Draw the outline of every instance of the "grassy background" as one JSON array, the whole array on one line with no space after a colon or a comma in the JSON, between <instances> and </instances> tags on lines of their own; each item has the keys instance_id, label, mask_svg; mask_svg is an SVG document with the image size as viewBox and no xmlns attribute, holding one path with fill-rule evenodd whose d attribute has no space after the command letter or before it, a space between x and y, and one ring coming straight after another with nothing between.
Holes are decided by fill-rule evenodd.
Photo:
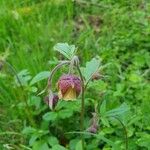
<instances>
[{"instance_id":1,"label":"grassy background","mask_svg":"<svg viewBox=\"0 0 150 150\"><path fill-rule=\"evenodd\" d=\"M110 107L125 102L129 104L131 109L131 116L135 117L136 121L129 129L131 149L148 149L148 144L150 140L150 136L146 134L150 131L150 116L149 112L150 108L150 102L148 99L148 95L150 92L149 80L150 54L148 50L150 49L150 13L150 3L145 0L120 0L84 1L78 1L75 3L69 0L54 0L26 0L22 1L18 0L0 0L0 56L2 57L6 54L6 60L16 69L17 73L26 68L32 77L41 71L45 70L49 70L55 65L51 65L49 61L55 60L55 57L62 58L54 52L53 47L57 42L65 42L76 45L78 48L78 53L83 64L92 57L97 55L101 57L103 64L111 63L104 71L103 74L109 77L105 82L107 91L103 99L107 99L110 103ZM18 105L23 98L20 89L14 87L14 76L11 70L5 64L0 73L0 144L12 144L17 146L20 142L25 145L28 143L24 141L23 134L21 138L14 136L16 135L3 134L4 132L11 131L20 133L26 123L26 117L24 114L23 109L20 109ZM37 85L39 91L44 87L45 81ZM114 138L113 134L107 137Z\"/></svg>"}]
</instances>

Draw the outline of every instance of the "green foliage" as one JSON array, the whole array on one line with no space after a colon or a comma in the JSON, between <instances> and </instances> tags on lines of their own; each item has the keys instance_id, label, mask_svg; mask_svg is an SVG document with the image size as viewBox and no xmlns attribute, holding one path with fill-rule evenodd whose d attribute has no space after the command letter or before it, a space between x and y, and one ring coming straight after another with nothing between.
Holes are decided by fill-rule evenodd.
<instances>
[{"instance_id":1,"label":"green foliage","mask_svg":"<svg viewBox=\"0 0 150 150\"><path fill-rule=\"evenodd\" d=\"M127 104L124 103L122 104L117 108L110 110L106 112L106 116L110 117L113 116L118 116L124 114L128 112L129 108Z\"/></svg>"},{"instance_id":2,"label":"green foliage","mask_svg":"<svg viewBox=\"0 0 150 150\"><path fill-rule=\"evenodd\" d=\"M57 113L53 112L49 112L47 113L43 116L43 118L44 120L49 121L54 121L57 117Z\"/></svg>"},{"instance_id":3,"label":"green foliage","mask_svg":"<svg viewBox=\"0 0 150 150\"><path fill-rule=\"evenodd\" d=\"M91 135L83 133L84 135L87 150L121 150L125 149L125 136L124 129L120 122L120 120L127 129L128 143L128 150L147 150L150 146L150 138L149 134L150 130L150 103L149 99L150 87L149 83L150 65L150 55L149 51L150 47L149 41L150 23L149 15L150 7L150 2L145 0L135 0L131 2L131 0L108 0L95 1L91 0L74 2L70 0L65 1L57 0L53 1L45 0L29 0L25 1L15 0L0 1L0 101L0 150L10 149L49 150L63 150L67 149L74 150L81 149L80 133L68 134L68 132L74 132L79 131L80 126L79 122L81 105L80 96L77 101L70 102L60 101L52 112L42 99L49 93L42 93L43 95L38 96L39 92L45 89L50 72L55 65L58 64L63 55L66 59L70 60L75 54L79 56L82 72L87 82L95 72L100 71L101 79L97 81L90 81L86 91L85 112L85 116L84 129L89 128L91 117L95 105L99 116L99 129L97 134ZM65 67L54 75L53 87L56 92L55 82L61 74L67 71ZM14 75L11 68L7 64L1 65L2 60L10 63L16 70L17 76ZM57 43L61 41L70 43ZM75 45L79 47L77 52ZM97 56L101 59L94 58L90 59Z\"/></svg>"},{"instance_id":4,"label":"green foliage","mask_svg":"<svg viewBox=\"0 0 150 150\"><path fill-rule=\"evenodd\" d=\"M46 79L50 76L50 72L48 71L44 71L42 72L41 72L38 74L31 80L30 85L32 85L44 79Z\"/></svg>"},{"instance_id":5,"label":"green foliage","mask_svg":"<svg viewBox=\"0 0 150 150\"><path fill-rule=\"evenodd\" d=\"M23 86L26 86L28 82L31 78L29 71L25 69L26 70L23 70L17 74L18 78L19 78L20 82ZM17 78L15 76L15 81L18 86L20 86Z\"/></svg>"},{"instance_id":6,"label":"green foliage","mask_svg":"<svg viewBox=\"0 0 150 150\"><path fill-rule=\"evenodd\" d=\"M149 144L150 139L150 135L146 133L142 132L144 133L139 133L138 136L140 136L140 137L137 142L138 145L146 148L149 150L150 148L150 142Z\"/></svg>"},{"instance_id":7,"label":"green foliage","mask_svg":"<svg viewBox=\"0 0 150 150\"><path fill-rule=\"evenodd\" d=\"M83 75L85 78L86 82L88 82L91 78L93 74L97 72L100 66L100 61L98 59L94 58L92 60L86 63L86 67L84 68L82 68L83 74Z\"/></svg>"},{"instance_id":8,"label":"green foliage","mask_svg":"<svg viewBox=\"0 0 150 150\"><path fill-rule=\"evenodd\" d=\"M82 150L82 141L79 141L76 145L75 150Z\"/></svg>"},{"instance_id":9,"label":"green foliage","mask_svg":"<svg viewBox=\"0 0 150 150\"><path fill-rule=\"evenodd\" d=\"M75 55L75 51L76 51L75 45L68 45L68 43L59 43L54 46L54 50L58 51L59 52L67 58L70 59Z\"/></svg>"}]
</instances>

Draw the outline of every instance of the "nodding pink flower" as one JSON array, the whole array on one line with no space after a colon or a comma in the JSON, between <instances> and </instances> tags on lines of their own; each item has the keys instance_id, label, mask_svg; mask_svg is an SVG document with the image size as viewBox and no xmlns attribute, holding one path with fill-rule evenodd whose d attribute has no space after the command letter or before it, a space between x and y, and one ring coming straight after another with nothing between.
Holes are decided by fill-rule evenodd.
<instances>
[{"instance_id":1,"label":"nodding pink flower","mask_svg":"<svg viewBox=\"0 0 150 150\"><path fill-rule=\"evenodd\" d=\"M57 84L59 92L58 91L58 95L60 99L69 100L75 100L79 95L81 91L81 81L79 77L71 74L66 74L68 75L64 75L59 78L61 79L59 79Z\"/></svg>"},{"instance_id":2,"label":"nodding pink flower","mask_svg":"<svg viewBox=\"0 0 150 150\"><path fill-rule=\"evenodd\" d=\"M53 94L50 96L46 96L44 99L45 103L52 109L55 108L56 105L59 99L58 95L57 94Z\"/></svg>"}]
</instances>

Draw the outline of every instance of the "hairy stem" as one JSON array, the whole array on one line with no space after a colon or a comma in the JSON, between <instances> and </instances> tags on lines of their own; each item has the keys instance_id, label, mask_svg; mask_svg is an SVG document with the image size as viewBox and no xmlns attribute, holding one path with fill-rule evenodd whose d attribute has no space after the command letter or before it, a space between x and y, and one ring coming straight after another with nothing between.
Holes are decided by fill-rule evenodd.
<instances>
[{"instance_id":1,"label":"hairy stem","mask_svg":"<svg viewBox=\"0 0 150 150\"><path fill-rule=\"evenodd\" d=\"M85 112L84 107L85 95L84 97L85 92L84 81L83 76L80 69L79 65L77 63L77 68L81 79L82 85L82 94L81 107L81 123L80 121L81 125L81 132L85 131L84 130L84 110ZM82 145L82 150L84 150L84 135L81 135Z\"/></svg>"},{"instance_id":2,"label":"hairy stem","mask_svg":"<svg viewBox=\"0 0 150 150\"><path fill-rule=\"evenodd\" d=\"M70 64L70 61L64 61L60 63L51 71L51 72L50 76L49 76L47 85L45 89L43 90L45 91L49 88L51 88L52 82L52 78L56 71L64 65L66 64Z\"/></svg>"}]
</instances>

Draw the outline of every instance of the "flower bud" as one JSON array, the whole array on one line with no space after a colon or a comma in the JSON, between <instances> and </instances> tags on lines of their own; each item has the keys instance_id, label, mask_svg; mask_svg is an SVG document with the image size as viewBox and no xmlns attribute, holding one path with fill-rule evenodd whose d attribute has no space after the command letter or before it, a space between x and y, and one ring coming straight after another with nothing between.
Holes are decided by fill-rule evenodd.
<instances>
[{"instance_id":1,"label":"flower bud","mask_svg":"<svg viewBox=\"0 0 150 150\"><path fill-rule=\"evenodd\" d=\"M45 103L52 109L55 108L56 105L59 99L58 95L57 94L53 94L50 96L46 96L44 99Z\"/></svg>"},{"instance_id":2,"label":"flower bud","mask_svg":"<svg viewBox=\"0 0 150 150\"><path fill-rule=\"evenodd\" d=\"M87 130L88 132L93 133L97 133L98 129L98 126L95 126L94 125L90 126Z\"/></svg>"},{"instance_id":3,"label":"flower bud","mask_svg":"<svg viewBox=\"0 0 150 150\"><path fill-rule=\"evenodd\" d=\"M69 75L65 75L61 76L57 84L59 92L58 93L59 98L61 99L68 100L72 100L76 99L79 95L81 91L81 82L80 78L74 75L68 74Z\"/></svg>"},{"instance_id":4,"label":"flower bud","mask_svg":"<svg viewBox=\"0 0 150 150\"><path fill-rule=\"evenodd\" d=\"M91 120L91 124L89 128L88 127L87 131L93 133L97 133L99 128L99 119L96 113L92 113L93 116Z\"/></svg>"},{"instance_id":5,"label":"flower bud","mask_svg":"<svg viewBox=\"0 0 150 150\"><path fill-rule=\"evenodd\" d=\"M92 79L93 80L97 80L101 79L101 76L99 72L97 72L93 74Z\"/></svg>"}]
</instances>

